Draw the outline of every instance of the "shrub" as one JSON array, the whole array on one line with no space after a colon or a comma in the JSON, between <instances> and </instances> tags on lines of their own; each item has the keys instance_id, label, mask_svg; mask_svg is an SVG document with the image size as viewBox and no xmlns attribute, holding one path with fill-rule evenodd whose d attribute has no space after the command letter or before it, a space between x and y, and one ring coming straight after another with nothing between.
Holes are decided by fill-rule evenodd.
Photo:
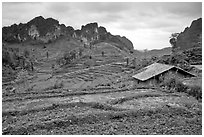
<instances>
[{"instance_id":1,"label":"shrub","mask_svg":"<svg viewBox=\"0 0 204 137\"><path fill-rule=\"evenodd\" d=\"M107 85L107 86L111 86L109 82Z\"/></svg>"},{"instance_id":2,"label":"shrub","mask_svg":"<svg viewBox=\"0 0 204 137\"><path fill-rule=\"evenodd\" d=\"M176 82L176 87L175 88L177 89L174 89L178 92L186 92L188 88L188 87L181 82L179 81Z\"/></svg>"},{"instance_id":3,"label":"shrub","mask_svg":"<svg viewBox=\"0 0 204 137\"><path fill-rule=\"evenodd\" d=\"M53 89L57 89L65 87L64 86L63 81L57 82L59 81L56 81L53 87Z\"/></svg>"},{"instance_id":4,"label":"shrub","mask_svg":"<svg viewBox=\"0 0 204 137\"><path fill-rule=\"evenodd\" d=\"M198 100L202 99L202 88L199 86L190 86L188 90L187 91L188 94L194 97Z\"/></svg>"},{"instance_id":5,"label":"shrub","mask_svg":"<svg viewBox=\"0 0 204 137\"><path fill-rule=\"evenodd\" d=\"M24 54L25 57L28 58L30 54L29 50L25 49L23 54Z\"/></svg>"},{"instance_id":6,"label":"shrub","mask_svg":"<svg viewBox=\"0 0 204 137\"><path fill-rule=\"evenodd\" d=\"M29 77L29 75L27 71L27 70L22 69L18 74L16 80L14 80L18 83L23 83L27 81Z\"/></svg>"},{"instance_id":7,"label":"shrub","mask_svg":"<svg viewBox=\"0 0 204 137\"><path fill-rule=\"evenodd\" d=\"M65 60L65 64L63 65L70 64L72 62L76 59L76 51L74 50L70 52L65 52L63 55L63 59Z\"/></svg>"},{"instance_id":8,"label":"shrub","mask_svg":"<svg viewBox=\"0 0 204 137\"><path fill-rule=\"evenodd\" d=\"M166 80L159 86L163 86L167 87L167 89L176 92L174 91L179 92L184 92L191 96L195 97L197 100L201 100L202 98L202 88L199 86L187 86L185 85L180 81L175 78L171 78Z\"/></svg>"},{"instance_id":9,"label":"shrub","mask_svg":"<svg viewBox=\"0 0 204 137\"><path fill-rule=\"evenodd\" d=\"M20 89L21 85L22 83L23 85L23 87L24 89L28 88L29 84L28 80L29 76L28 72L26 71L28 70L24 70L22 69L17 75L17 79L16 77L15 81L19 86Z\"/></svg>"},{"instance_id":10,"label":"shrub","mask_svg":"<svg viewBox=\"0 0 204 137\"><path fill-rule=\"evenodd\" d=\"M172 78L166 79L164 79L164 82L159 86L165 86L168 90L172 90L178 92L187 92L185 91L189 88L187 86L182 83L182 82L177 79L173 77Z\"/></svg>"},{"instance_id":11,"label":"shrub","mask_svg":"<svg viewBox=\"0 0 204 137\"><path fill-rule=\"evenodd\" d=\"M18 64L18 60L17 62L18 57L16 53L12 51L10 51L3 49L2 54L2 64L5 65L9 65L9 66L13 68L11 69L15 69L15 68Z\"/></svg>"},{"instance_id":12,"label":"shrub","mask_svg":"<svg viewBox=\"0 0 204 137\"><path fill-rule=\"evenodd\" d=\"M80 58L83 54L83 49L81 47L79 50L79 56Z\"/></svg>"},{"instance_id":13,"label":"shrub","mask_svg":"<svg viewBox=\"0 0 204 137\"><path fill-rule=\"evenodd\" d=\"M9 52L3 49L2 52L2 64L9 64L10 63L10 59Z\"/></svg>"},{"instance_id":14,"label":"shrub","mask_svg":"<svg viewBox=\"0 0 204 137\"><path fill-rule=\"evenodd\" d=\"M164 79L163 83L159 86L164 86L169 90L175 90L176 84L177 83L178 83L177 79L173 78L167 78L169 79Z\"/></svg>"},{"instance_id":15,"label":"shrub","mask_svg":"<svg viewBox=\"0 0 204 137\"><path fill-rule=\"evenodd\" d=\"M57 104L53 103L52 106L52 108L56 108L59 107L59 104Z\"/></svg>"}]
</instances>

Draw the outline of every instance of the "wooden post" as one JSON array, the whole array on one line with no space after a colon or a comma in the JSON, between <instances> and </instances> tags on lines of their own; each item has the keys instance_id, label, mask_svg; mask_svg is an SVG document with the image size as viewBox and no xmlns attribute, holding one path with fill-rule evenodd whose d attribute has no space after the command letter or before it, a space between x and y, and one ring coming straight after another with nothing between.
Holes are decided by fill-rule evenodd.
<instances>
[{"instance_id":1,"label":"wooden post","mask_svg":"<svg viewBox=\"0 0 204 137\"><path fill-rule=\"evenodd\" d=\"M33 62L31 60L31 70L34 71Z\"/></svg>"},{"instance_id":2,"label":"wooden post","mask_svg":"<svg viewBox=\"0 0 204 137\"><path fill-rule=\"evenodd\" d=\"M129 63L129 58L126 58L126 64L128 67Z\"/></svg>"},{"instance_id":3,"label":"wooden post","mask_svg":"<svg viewBox=\"0 0 204 137\"><path fill-rule=\"evenodd\" d=\"M48 50L46 54L47 55L47 59L49 55L48 54Z\"/></svg>"}]
</instances>

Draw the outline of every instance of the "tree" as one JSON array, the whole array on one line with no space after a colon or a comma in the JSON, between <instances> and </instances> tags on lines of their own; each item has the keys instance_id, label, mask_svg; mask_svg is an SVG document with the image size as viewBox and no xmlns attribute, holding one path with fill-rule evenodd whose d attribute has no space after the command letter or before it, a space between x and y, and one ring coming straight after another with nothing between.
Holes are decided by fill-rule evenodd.
<instances>
[{"instance_id":1,"label":"tree","mask_svg":"<svg viewBox=\"0 0 204 137\"><path fill-rule=\"evenodd\" d=\"M176 42L177 44L177 38L179 35L179 33L172 33L170 37L170 40L169 41L172 46L172 53L174 54L177 48Z\"/></svg>"}]
</instances>

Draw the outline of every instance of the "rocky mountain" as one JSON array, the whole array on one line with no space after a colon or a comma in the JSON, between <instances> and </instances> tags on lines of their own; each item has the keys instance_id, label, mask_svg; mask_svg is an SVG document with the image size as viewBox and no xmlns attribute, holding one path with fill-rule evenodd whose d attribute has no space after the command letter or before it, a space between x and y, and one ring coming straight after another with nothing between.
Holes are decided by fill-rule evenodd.
<instances>
[{"instance_id":1,"label":"rocky mountain","mask_svg":"<svg viewBox=\"0 0 204 137\"><path fill-rule=\"evenodd\" d=\"M179 34L179 35L177 39L177 43L176 45L180 48L178 49L183 50L195 47L202 47L202 18L198 18L200 19L195 20L191 23L190 27L185 28L185 30Z\"/></svg>"},{"instance_id":2,"label":"rocky mountain","mask_svg":"<svg viewBox=\"0 0 204 137\"><path fill-rule=\"evenodd\" d=\"M8 42L22 42L32 40L41 41L45 43L47 43L58 38L59 36L66 35L72 35L72 34L74 30L73 28L69 26L67 27L63 24L59 24L59 21L56 20L51 18L44 19L42 16L39 16L24 24L20 23L19 25L15 24L12 25L7 27L3 27L2 31L3 37L3 41Z\"/></svg>"},{"instance_id":3,"label":"rocky mountain","mask_svg":"<svg viewBox=\"0 0 204 137\"><path fill-rule=\"evenodd\" d=\"M80 29L74 30L74 28L70 26L66 26L63 24L59 24L59 21L55 20L56 19L48 18L46 19L41 16L39 16L24 24L20 23L19 25L15 24L12 25L7 27L3 27L2 29L3 39L2 37L3 42L16 42L35 41L39 41L43 43L49 43L57 39L62 36L73 38L79 41L84 43L86 45L90 45L95 44L101 42L105 42L114 43L115 46L123 50L133 51L133 46L132 42L125 37L122 37L118 35L113 35L109 32L107 31L105 27L99 26L96 22L94 23L90 23L84 26L84 24Z\"/></svg>"},{"instance_id":4,"label":"rocky mountain","mask_svg":"<svg viewBox=\"0 0 204 137\"><path fill-rule=\"evenodd\" d=\"M95 22L96 23L90 23L86 25L81 27L81 30L78 30L74 31L73 37L77 39L79 39L87 45L94 44L101 42L104 42L115 43L114 45L119 48L123 50L126 50L133 51L133 46L132 42L125 37L122 37L118 35L113 35L109 32L107 32L106 28L101 26L97 26L99 25Z\"/></svg>"}]
</instances>

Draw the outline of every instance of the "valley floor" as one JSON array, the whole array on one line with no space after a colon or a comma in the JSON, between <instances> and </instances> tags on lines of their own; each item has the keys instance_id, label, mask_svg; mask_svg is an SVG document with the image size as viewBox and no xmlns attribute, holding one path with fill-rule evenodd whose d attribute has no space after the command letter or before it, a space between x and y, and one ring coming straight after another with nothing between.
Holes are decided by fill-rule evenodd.
<instances>
[{"instance_id":1,"label":"valley floor","mask_svg":"<svg viewBox=\"0 0 204 137\"><path fill-rule=\"evenodd\" d=\"M184 93L172 93L166 92L158 88L133 88L133 82L131 78L134 71L132 68L126 66L123 61L106 62L94 67L86 68L82 68L83 66L78 65L57 71L51 70L51 61L44 59L36 69L37 71L26 81L26 85L22 84L8 83L3 83L2 96L2 135L42 135L40 134L48 135L50 134L55 135L59 134L62 135L83 135L87 134L94 135L110 135L114 134L123 135L151 135L155 134L160 135L202 135L202 103L194 98Z\"/></svg>"},{"instance_id":2,"label":"valley floor","mask_svg":"<svg viewBox=\"0 0 204 137\"><path fill-rule=\"evenodd\" d=\"M79 84L79 77L83 75L76 75L76 73L74 78L69 75L51 76L44 74L34 78L30 84L33 88L31 91L23 90L15 93L3 92L2 109L2 128L3 134L33 134L46 134L93 134L97 135L106 134L108 135L113 134L149 134L147 135L156 134L182 134L195 134L199 135L202 134L202 104L194 98L182 93L167 93L158 89L135 89L130 87L132 81L124 80L128 74L124 74L122 75L124 79L119 79L118 83L113 82L119 75L115 75L114 77L107 75L109 73L104 73L105 76L98 80L97 78L91 81L83 81L84 84ZM71 83L64 80L64 86L59 88L53 88L50 81L58 78L67 79L69 78L76 82ZM88 79L84 74L83 80ZM120 84L122 80L124 84ZM68 87L73 87L69 89Z\"/></svg>"}]
</instances>

